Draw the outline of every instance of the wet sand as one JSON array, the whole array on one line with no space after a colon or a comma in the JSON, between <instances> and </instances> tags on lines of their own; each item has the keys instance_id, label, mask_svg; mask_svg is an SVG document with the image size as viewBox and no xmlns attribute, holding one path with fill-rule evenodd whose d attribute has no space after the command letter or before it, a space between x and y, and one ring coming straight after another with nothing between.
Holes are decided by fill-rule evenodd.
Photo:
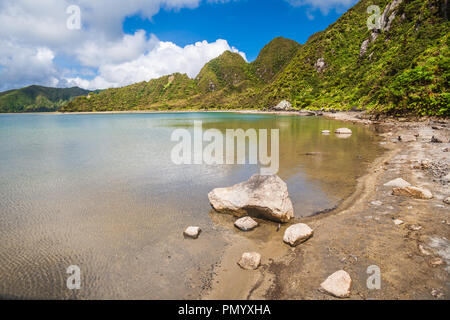
<instances>
[{"instance_id":1,"label":"wet sand","mask_svg":"<svg viewBox=\"0 0 450 320\"><path fill-rule=\"evenodd\" d=\"M326 113L325 117L376 126L383 139L380 143L387 151L370 164L366 174L359 179L355 192L333 211L312 217L298 218L276 231L278 224L265 222L253 232L245 233L233 229L234 218L216 213L209 214L215 223L229 229L229 242L221 261L212 272L210 285L201 295L202 299L246 300L251 299L335 299L317 290L322 281L337 270L344 269L349 273L353 281L350 299L448 299L450 295L449 275L450 269L450 214L449 205L442 201L450 195L449 185L443 177L448 173L450 162L450 153L443 150L449 146L450 121L428 119L413 122L389 120L373 121L359 117L359 113ZM420 200L392 195L392 189L382 184L399 177L414 185L429 189L435 197L430 200ZM292 249L282 242L283 231L290 225L299 222L306 223L316 231L312 239ZM248 251L256 251L262 253L262 264L257 271L247 271L240 269L237 263L242 253ZM369 290L366 283L369 276L366 269L372 265L378 266L381 271L381 290ZM399 142L397 137L403 134L419 135L416 142ZM429 168L419 168L418 163L427 158L431 164ZM439 136L448 143L430 143L433 135ZM396 218L405 222L401 225L393 224Z\"/></svg>"}]
</instances>

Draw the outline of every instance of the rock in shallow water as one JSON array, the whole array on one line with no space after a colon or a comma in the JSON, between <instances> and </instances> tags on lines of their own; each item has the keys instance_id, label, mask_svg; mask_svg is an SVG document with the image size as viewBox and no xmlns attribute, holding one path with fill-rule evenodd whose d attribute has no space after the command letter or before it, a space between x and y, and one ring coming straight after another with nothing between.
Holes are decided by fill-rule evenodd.
<instances>
[{"instance_id":1,"label":"rock in shallow water","mask_svg":"<svg viewBox=\"0 0 450 320\"><path fill-rule=\"evenodd\" d=\"M261 256L259 253L255 252L247 252L242 255L241 259L238 263L238 265L242 268L246 270L255 270L259 267L261 260Z\"/></svg>"},{"instance_id":2,"label":"rock in shallow water","mask_svg":"<svg viewBox=\"0 0 450 320\"><path fill-rule=\"evenodd\" d=\"M423 188L408 186L409 187L398 188L394 188L393 191L393 195L402 196L407 196L412 197L418 199L432 199L433 197L432 193L428 190Z\"/></svg>"},{"instance_id":3,"label":"rock in shallow water","mask_svg":"<svg viewBox=\"0 0 450 320\"><path fill-rule=\"evenodd\" d=\"M284 242L292 246L296 246L312 237L313 233L313 231L309 226L305 224L300 223L291 226L286 229L283 239Z\"/></svg>"},{"instance_id":4,"label":"rock in shallow water","mask_svg":"<svg viewBox=\"0 0 450 320\"><path fill-rule=\"evenodd\" d=\"M348 128L340 128L335 130L335 134L345 134L349 135L352 134L352 130Z\"/></svg>"},{"instance_id":5,"label":"rock in shallow water","mask_svg":"<svg viewBox=\"0 0 450 320\"><path fill-rule=\"evenodd\" d=\"M346 298L350 296L350 293L352 282L350 275L344 270L341 270L334 273L327 278L321 285L321 289L325 292L334 296L338 298Z\"/></svg>"},{"instance_id":6,"label":"rock in shallow water","mask_svg":"<svg viewBox=\"0 0 450 320\"><path fill-rule=\"evenodd\" d=\"M198 227L190 226L184 232L184 236L194 239L197 239L201 231L202 230Z\"/></svg>"},{"instance_id":7,"label":"rock in shallow water","mask_svg":"<svg viewBox=\"0 0 450 320\"><path fill-rule=\"evenodd\" d=\"M243 231L248 231L252 230L258 226L258 223L250 217L247 216L239 219L236 221L235 221L234 225L239 229Z\"/></svg>"},{"instance_id":8,"label":"rock in shallow water","mask_svg":"<svg viewBox=\"0 0 450 320\"><path fill-rule=\"evenodd\" d=\"M226 188L218 188L211 191L208 195L211 205L217 212L231 214L238 217L249 215L254 217L263 218L278 222L288 222L293 216L293 208L292 203L289 197L287 186L285 182L275 175L267 176L255 174L248 181Z\"/></svg>"}]
</instances>

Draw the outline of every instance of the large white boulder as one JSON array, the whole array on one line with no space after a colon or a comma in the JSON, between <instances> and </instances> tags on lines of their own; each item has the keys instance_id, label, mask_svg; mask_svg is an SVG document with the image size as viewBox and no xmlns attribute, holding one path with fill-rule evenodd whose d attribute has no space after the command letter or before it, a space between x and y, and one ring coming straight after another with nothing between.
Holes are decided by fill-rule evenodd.
<instances>
[{"instance_id":1,"label":"large white boulder","mask_svg":"<svg viewBox=\"0 0 450 320\"><path fill-rule=\"evenodd\" d=\"M241 259L238 263L238 265L242 268L246 270L255 270L259 267L261 260L261 256L259 253L255 252L247 252L242 255Z\"/></svg>"},{"instance_id":2,"label":"large white boulder","mask_svg":"<svg viewBox=\"0 0 450 320\"><path fill-rule=\"evenodd\" d=\"M246 216L235 221L234 225L239 229L243 231L248 231L252 230L258 226L258 224L255 220L250 217Z\"/></svg>"},{"instance_id":3,"label":"large white boulder","mask_svg":"<svg viewBox=\"0 0 450 320\"><path fill-rule=\"evenodd\" d=\"M284 234L283 241L288 244L292 246L296 246L312 237L313 233L313 231L308 225L301 223L290 226L290 227L287 228Z\"/></svg>"},{"instance_id":4,"label":"large white boulder","mask_svg":"<svg viewBox=\"0 0 450 320\"><path fill-rule=\"evenodd\" d=\"M350 276L347 272L343 270L339 270L328 277L321 285L321 290L329 294L338 298L346 298L350 296L351 287L352 283L352 280Z\"/></svg>"},{"instance_id":5,"label":"large white boulder","mask_svg":"<svg viewBox=\"0 0 450 320\"><path fill-rule=\"evenodd\" d=\"M277 106L273 107L273 110L280 111L287 111L293 108L290 102L286 100L282 100Z\"/></svg>"},{"instance_id":6,"label":"large white boulder","mask_svg":"<svg viewBox=\"0 0 450 320\"><path fill-rule=\"evenodd\" d=\"M228 188L218 188L211 191L208 195L211 205L217 212L231 214L237 217L250 216L267 219L278 222L288 222L294 215L292 203L289 197L287 186L285 182L275 175L268 176L255 174L248 181L240 183Z\"/></svg>"}]
</instances>

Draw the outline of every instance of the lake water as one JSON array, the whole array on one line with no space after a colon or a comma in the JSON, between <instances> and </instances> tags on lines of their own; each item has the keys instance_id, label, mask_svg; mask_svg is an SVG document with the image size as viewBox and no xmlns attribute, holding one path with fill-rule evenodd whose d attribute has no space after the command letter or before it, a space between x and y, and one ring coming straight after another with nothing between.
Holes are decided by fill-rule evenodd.
<instances>
[{"instance_id":1,"label":"lake water","mask_svg":"<svg viewBox=\"0 0 450 320\"><path fill-rule=\"evenodd\" d=\"M225 113L171 113L165 114L91 114L87 115L39 114L0 115L0 297L12 298L103 299L167 299L196 298L212 267L220 258L226 245L223 226L214 225L207 195L213 188L228 186L244 181L260 170L254 165L174 165L170 158L171 150L177 143L170 140L172 131L181 128L192 129L194 120L202 120L204 128L231 129L280 129L280 176L288 185L296 217L308 216L336 205L353 192L358 177L363 174L368 162L381 152L375 134L367 128L317 117L307 117ZM66 288L67 268L71 265L80 266L82 285L81 290L70 290ZM183 239L183 231L187 225L199 225L204 232L196 241ZM354 134L346 139L321 134L322 130L333 130L343 126L351 128ZM310 157L307 152L321 152Z\"/></svg>"}]
</instances>

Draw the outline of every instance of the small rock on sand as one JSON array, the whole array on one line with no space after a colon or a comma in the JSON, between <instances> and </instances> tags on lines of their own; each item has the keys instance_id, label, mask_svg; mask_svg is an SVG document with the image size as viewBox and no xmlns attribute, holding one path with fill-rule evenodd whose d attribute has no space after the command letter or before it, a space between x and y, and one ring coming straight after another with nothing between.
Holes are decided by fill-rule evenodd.
<instances>
[{"instance_id":1,"label":"small rock on sand","mask_svg":"<svg viewBox=\"0 0 450 320\"><path fill-rule=\"evenodd\" d=\"M202 230L198 227L190 226L184 232L184 236L194 239L197 239L201 231Z\"/></svg>"},{"instance_id":2,"label":"small rock on sand","mask_svg":"<svg viewBox=\"0 0 450 320\"><path fill-rule=\"evenodd\" d=\"M431 260L430 263L431 266L434 267L440 266L445 264L443 260L439 258L435 258Z\"/></svg>"},{"instance_id":3,"label":"small rock on sand","mask_svg":"<svg viewBox=\"0 0 450 320\"><path fill-rule=\"evenodd\" d=\"M235 221L234 225L239 229L243 231L248 231L252 230L258 226L258 223L250 217L247 216L239 219Z\"/></svg>"},{"instance_id":4,"label":"small rock on sand","mask_svg":"<svg viewBox=\"0 0 450 320\"><path fill-rule=\"evenodd\" d=\"M338 298L348 298L350 295L350 293L352 282L350 275L344 270L341 270L334 273L327 278L321 285L321 290L329 294Z\"/></svg>"},{"instance_id":5,"label":"small rock on sand","mask_svg":"<svg viewBox=\"0 0 450 320\"><path fill-rule=\"evenodd\" d=\"M417 138L413 135L401 135L398 137L398 141L407 142L413 142L417 141Z\"/></svg>"},{"instance_id":6,"label":"small rock on sand","mask_svg":"<svg viewBox=\"0 0 450 320\"><path fill-rule=\"evenodd\" d=\"M424 246L420 244L418 247L419 247L420 252L424 255L428 256L432 254L429 250L427 250Z\"/></svg>"},{"instance_id":7,"label":"small rock on sand","mask_svg":"<svg viewBox=\"0 0 450 320\"><path fill-rule=\"evenodd\" d=\"M418 199L432 199L433 197L432 193L428 190L424 188L410 186L406 187L400 188L394 188L393 191L393 195L400 196L407 196L412 197Z\"/></svg>"},{"instance_id":8,"label":"small rock on sand","mask_svg":"<svg viewBox=\"0 0 450 320\"><path fill-rule=\"evenodd\" d=\"M393 180L392 180L384 184L384 186L396 188L402 188L406 187L411 186L411 184L403 179L402 178L398 178Z\"/></svg>"},{"instance_id":9,"label":"small rock on sand","mask_svg":"<svg viewBox=\"0 0 450 320\"><path fill-rule=\"evenodd\" d=\"M444 297L444 295L441 291L436 289L432 289L431 294L434 297L439 299Z\"/></svg>"},{"instance_id":10,"label":"small rock on sand","mask_svg":"<svg viewBox=\"0 0 450 320\"><path fill-rule=\"evenodd\" d=\"M412 225L408 225L408 227L407 228L412 231L418 231L422 230L422 226L418 225L414 225L416 224Z\"/></svg>"},{"instance_id":11,"label":"small rock on sand","mask_svg":"<svg viewBox=\"0 0 450 320\"><path fill-rule=\"evenodd\" d=\"M242 255L241 259L238 263L238 265L242 268L246 270L255 270L259 267L261 260L261 256L259 253L255 252L247 252Z\"/></svg>"},{"instance_id":12,"label":"small rock on sand","mask_svg":"<svg viewBox=\"0 0 450 320\"><path fill-rule=\"evenodd\" d=\"M340 128L335 130L335 134L344 134L348 135L352 134L352 130L348 128Z\"/></svg>"},{"instance_id":13,"label":"small rock on sand","mask_svg":"<svg viewBox=\"0 0 450 320\"><path fill-rule=\"evenodd\" d=\"M448 197L443 200L444 202L445 203L449 205L450 205L450 197Z\"/></svg>"},{"instance_id":14,"label":"small rock on sand","mask_svg":"<svg viewBox=\"0 0 450 320\"><path fill-rule=\"evenodd\" d=\"M309 226L305 224L300 223L291 226L287 228L284 234L283 241L293 247L298 245L303 242L307 240L313 235L313 231Z\"/></svg>"},{"instance_id":15,"label":"small rock on sand","mask_svg":"<svg viewBox=\"0 0 450 320\"><path fill-rule=\"evenodd\" d=\"M401 225L405 222L404 221L399 219L395 219L394 222L395 225Z\"/></svg>"}]
</instances>

